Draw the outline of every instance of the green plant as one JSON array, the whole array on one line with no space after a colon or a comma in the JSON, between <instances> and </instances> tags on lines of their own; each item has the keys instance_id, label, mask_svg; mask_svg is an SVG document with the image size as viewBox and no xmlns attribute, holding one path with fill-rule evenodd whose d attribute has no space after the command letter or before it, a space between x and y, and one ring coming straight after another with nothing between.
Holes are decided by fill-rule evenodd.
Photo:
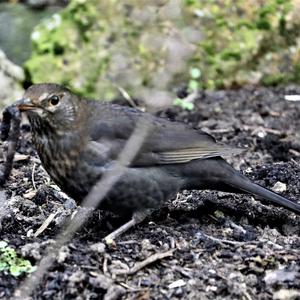
<instances>
[{"instance_id":1,"label":"green plant","mask_svg":"<svg viewBox=\"0 0 300 300\"><path fill-rule=\"evenodd\" d=\"M190 69L190 76L188 84L188 91L191 92L195 92L199 90L200 86L200 82L199 80L201 76L201 70L198 68L194 67Z\"/></svg>"},{"instance_id":2,"label":"green plant","mask_svg":"<svg viewBox=\"0 0 300 300\"><path fill-rule=\"evenodd\" d=\"M182 99L181 98L177 98L173 101L173 105L178 106L179 106L184 109L189 110L193 110L194 108L194 103L187 101L186 102L186 98Z\"/></svg>"},{"instance_id":3,"label":"green plant","mask_svg":"<svg viewBox=\"0 0 300 300\"><path fill-rule=\"evenodd\" d=\"M177 86L187 84L189 94L200 89L211 89L235 87L250 84L268 83L277 84L294 81L299 82L298 65L300 53L300 22L297 13L296 1L288 0L257 0L247 1L237 0L215 1L208 0L162 1L147 1L127 0L125 5L122 1L71 0L68 6L37 26L32 34L32 57L24 63L28 80L34 83L43 82L57 82L68 86L78 93L90 98L110 100L119 96L119 91L116 86L123 88L133 97L144 100L152 89L160 93L172 93ZM175 103L190 110L193 105L177 98Z\"/></svg>"},{"instance_id":4,"label":"green plant","mask_svg":"<svg viewBox=\"0 0 300 300\"><path fill-rule=\"evenodd\" d=\"M14 276L18 276L22 274L23 273L30 273L34 271L36 266L32 266L29 260L24 259L18 256L16 252L13 248L8 246L7 242L3 241L0 241L0 271L8 272L9 273Z\"/></svg>"},{"instance_id":5,"label":"green plant","mask_svg":"<svg viewBox=\"0 0 300 300\"><path fill-rule=\"evenodd\" d=\"M173 101L173 105L178 106L179 106L184 109L189 110L193 110L194 108L194 101L199 89L200 89L201 85L200 81L201 75L201 71L200 69L196 67L192 67L189 72L190 75L187 88L189 95L186 97L182 99L183 98L177 98Z\"/></svg>"}]
</instances>

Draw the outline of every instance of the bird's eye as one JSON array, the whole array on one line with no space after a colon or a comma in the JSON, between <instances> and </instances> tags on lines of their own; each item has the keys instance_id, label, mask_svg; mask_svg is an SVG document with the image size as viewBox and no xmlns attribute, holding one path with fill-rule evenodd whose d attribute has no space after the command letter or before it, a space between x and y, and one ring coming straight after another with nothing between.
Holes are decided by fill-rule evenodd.
<instances>
[{"instance_id":1,"label":"bird's eye","mask_svg":"<svg viewBox=\"0 0 300 300\"><path fill-rule=\"evenodd\" d=\"M60 99L57 95L55 95L51 96L51 98L49 99L49 103L53 106L55 106L59 103Z\"/></svg>"}]
</instances>

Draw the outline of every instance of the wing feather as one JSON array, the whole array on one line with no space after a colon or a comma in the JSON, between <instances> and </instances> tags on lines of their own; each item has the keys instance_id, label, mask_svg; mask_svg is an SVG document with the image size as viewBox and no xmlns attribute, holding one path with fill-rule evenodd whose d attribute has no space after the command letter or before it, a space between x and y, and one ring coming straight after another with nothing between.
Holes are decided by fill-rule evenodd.
<instances>
[{"instance_id":1,"label":"wing feather","mask_svg":"<svg viewBox=\"0 0 300 300\"><path fill-rule=\"evenodd\" d=\"M91 128L91 134L92 140L97 142L102 145L102 148L109 149L108 155L112 160L117 158L120 152L136 126L137 121L140 117L145 118L150 125L150 130L148 136L135 159L132 163L133 166L143 166L159 164L175 164L186 163L192 160L199 159L203 159L231 154L242 151L241 150L218 144L212 136L200 130L193 129L182 123L174 122L132 109L108 104L103 104L101 111L97 110L92 113L99 115L99 121L94 124ZM96 116L92 117L97 120Z\"/></svg>"}]
</instances>

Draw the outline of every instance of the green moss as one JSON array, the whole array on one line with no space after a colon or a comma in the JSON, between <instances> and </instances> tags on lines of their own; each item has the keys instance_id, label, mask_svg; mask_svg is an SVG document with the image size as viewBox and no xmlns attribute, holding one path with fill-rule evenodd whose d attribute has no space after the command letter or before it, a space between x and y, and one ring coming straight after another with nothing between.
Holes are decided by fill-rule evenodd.
<instances>
[{"instance_id":1,"label":"green moss","mask_svg":"<svg viewBox=\"0 0 300 300\"><path fill-rule=\"evenodd\" d=\"M298 68L289 68L285 71L280 62L281 52L289 56L292 63L296 62L295 56L300 52L296 43L300 25L295 18L291 18L292 0L284 1L275 0L246 2L241 0L211 1L155 1L155 2L131 0L122 1L72 0L67 8L39 25L33 33L33 53L31 58L26 62L25 66L33 82L56 82L68 85L78 92L91 97L114 98L118 93L117 87L121 87L134 97L142 96L145 90L154 89L158 91L169 91L184 83L188 85L191 80L189 71L192 67L202 71L199 86L206 88L213 88L250 83L280 82L291 77L300 78L291 74ZM294 53L286 47L295 47ZM270 69L270 64L277 64L275 68ZM269 53L274 60L268 60Z\"/></svg>"},{"instance_id":2,"label":"green moss","mask_svg":"<svg viewBox=\"0 0 300 300\"><path fill-rule=\"evenodd\" d=\"M4 241L0 241L0 271L8 272L9 273L14 276L18 276L22 274L23 273L30 273L34 271L35 269L28 260L22 258L18 256L14 249L8 246L8 244Z\"/></svg>"},{"instance_id":3,"label":"green moss","mask_svg":"<svg viewBox=\"0 0 300 300\"><path fill-rule=\"evenodd\" d=\"M269 86L273 86L281 83L285 83L286 79L284 75L282 74L276 74L272 75L267 75L263 77L262 82L264 85Z\"/></svg>"}]
</instances>

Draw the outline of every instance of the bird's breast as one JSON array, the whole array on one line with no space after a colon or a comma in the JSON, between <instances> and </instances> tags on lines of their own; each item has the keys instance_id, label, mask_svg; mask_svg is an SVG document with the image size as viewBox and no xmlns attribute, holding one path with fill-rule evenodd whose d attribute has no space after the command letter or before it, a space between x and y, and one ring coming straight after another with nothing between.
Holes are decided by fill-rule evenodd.
<instances>
[{"instance_id":1,"label":"bird's breast","mask_svg":"<svg viewBox=\"0 0 300 300\"><path fill-rule=\"evenodd\" d=\"M78 160L80 155L80 151L79 147L77 143L72 143L68 137L60 137L52 135L38 134L40 135L34 134L33 137L33 141L38 154L45 169L50 176L56 183L60 185L65 182L66 178L71 176L71 175L75 170L78 164Z\"/></svg>"}]
</instances>

